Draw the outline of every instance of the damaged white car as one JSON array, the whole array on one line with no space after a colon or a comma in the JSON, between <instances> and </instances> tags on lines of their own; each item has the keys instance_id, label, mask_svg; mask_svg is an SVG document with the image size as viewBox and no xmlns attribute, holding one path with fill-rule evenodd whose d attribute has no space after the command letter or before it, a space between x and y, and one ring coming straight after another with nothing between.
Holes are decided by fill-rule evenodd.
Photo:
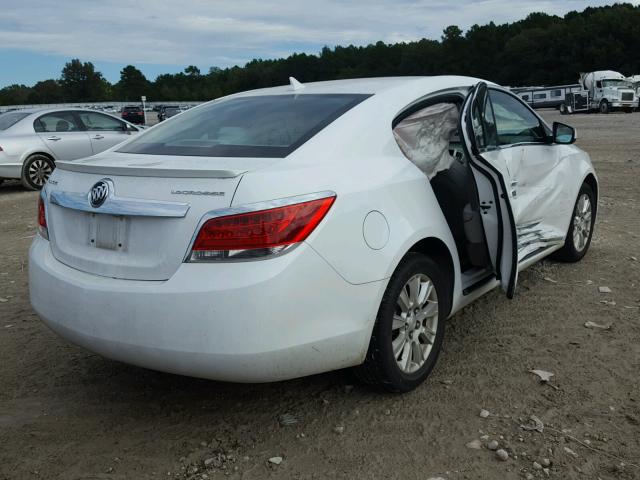
<instances>
[{"instance_id":1,"label":"damaged white car","mask_svg":"<svg viewBox=\"0 0 640 480\"><path fill-rule=\"evenodd\" d=\"M446 318L498 285L509 298L514 295L519 271L549 255L569 263L580 260L589 249L596 213L598 185L589 156L574 145L575 129L557 122L550 128L532 109L507 90L466 76L348 80L286 86L236 94L196 107L98 156L73 162L60 162L40 196L39 233L30 250L30 286L32 305L47 325L64 337L104 356L144 367L193 376L239 382L275 381L353 366L361 379L393 391L408 391L421 383L433 368L442 345Z\"/></svg>"}]
</instances>

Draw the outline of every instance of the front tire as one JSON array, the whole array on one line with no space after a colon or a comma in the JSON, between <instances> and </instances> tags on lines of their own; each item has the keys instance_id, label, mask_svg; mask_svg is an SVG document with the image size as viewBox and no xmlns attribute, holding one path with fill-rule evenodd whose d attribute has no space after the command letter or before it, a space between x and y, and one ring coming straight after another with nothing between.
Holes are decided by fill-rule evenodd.
<instances>
[{"instance_id":1,"label":"front tire","mask_svg":"<svg viewBox=\"0 0 640 480\"><path fill-rule=\"evenodd\" d=\"M580 261L588 251L591 242L595 220L596 202L595 192L588 184L584 183L579 191L573 211L572 219L566 237L564 246L553 254L552 257L558 260L572 263Z\"/></svg>"},{"instance_id":2,"label":"front tire","mask_svg":"<svg viewBox=\"0 0 640 480\"><path fill-rule=\"evenodd\" d=\"M29 190L41 190L55 168L55 165L52 159L42 154L35 154L27 158L23 165L21 179L22 185Z\"/></svg>"},{"instance_id":3,"label":"front tire","mask_svg":"<svg viewBox=\"0 0 640 480\"><path fill-rule=\"evenodd\" d=\"M355 369L356 376L365 383L381 387L391 392L406 392L415 388L425 380L434 367L442 346L448 301L449 289L445 274L431 258L418 253L409 253L402 261L390 279L381 303L373 330L365 362Z\"/></svg>"},{"instance_id":4,"label":"front tire","mask_svg":"<svg viewBox=\"0 0 640 480\"><path fill-rule=\"evenodd\" d=\"M602 100L600 104L599 109L600 113L605 114L611 113L610 112L610 108L609 104L607 100Z\"/></svg>"}]
</instances>

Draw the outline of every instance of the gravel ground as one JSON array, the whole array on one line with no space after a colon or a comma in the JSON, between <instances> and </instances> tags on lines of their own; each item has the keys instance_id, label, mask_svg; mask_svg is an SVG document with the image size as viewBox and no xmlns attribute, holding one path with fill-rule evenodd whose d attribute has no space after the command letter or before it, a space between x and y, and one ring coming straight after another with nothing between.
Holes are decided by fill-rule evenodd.
<instances>
[{"instance_id":1,"label":"gravel ground","mask_svg":"<svg viewBox=\"0 0 640 480\"><path fill-rule=\"evenodd\" d=\"M598 224L590 252L581 263L569 265L544 261L521 274L516 299L509 301L497 290L455 315L447 324L444 351L431 377L420 389L402 396L377 393L354 382L348 370L267 385L237 385L180 377L132 367L93 355L58 338L39 321L29 306L27 282L27 250L34 233L36 194L23 191L17 184L3 184L0 194L0 479L30 478L63 479L231 478L238 479L293 478L515 479L530 478L585 479L640 479L640 288L640 117L639 113L561 117L578 128L580 146L592 155L601 183ZM554 372L550 385L540 383L531 368ZM587 321L611 326L610 331L584 328ZM561 119L554 111L543 113L550 121ZM598 293L599 286L608 286L612 293Z\"/></svg>"}]
</instances>

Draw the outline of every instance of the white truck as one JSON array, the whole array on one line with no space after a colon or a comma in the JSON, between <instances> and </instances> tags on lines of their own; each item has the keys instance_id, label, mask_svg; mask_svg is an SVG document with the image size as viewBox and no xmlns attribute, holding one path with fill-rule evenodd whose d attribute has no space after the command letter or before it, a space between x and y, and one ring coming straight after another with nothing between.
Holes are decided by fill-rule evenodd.
<instances>
[{"instance_id":1,"label":"white truck","mask_svg":"<svg viewBox=\"0 0 640 480\"><path fill-rule=\"evenodd\" d=\"M621 73L613 71L594 71L596 72L581 73L579 82L584 92L573 93L571 98L566 99L570 102L566 106L569 114L572 111L598 111L601 113L608 113L614 110L623 110L627 112L632 112L638 105L638 96L632 84ZM586 93L586 103L583 98L582 101L576 102L580 96L584 97Z\"/></svg>"},{"instance_id":2,"label":"white truck","mask_svg":"<svg viewBox=\"0 0 640 480\"><path fill-rule=\"evenodd\" d=\"M632 75L626 79L632 86L636 93L636 96L639 100L637 105L640 110L640 75Z\"/></svg>"},{"instance_id":3,"label":"white truck","mask_svg":"<svg viewBox=\"0 0 640 480\"><path fill-rule=\"evenodd\" d=\"M626 78L621 73L613 71L596 71L587 73L581 73L579 83L575 84L544 87L520 87L512 88L513 92L534 108L558 108L562 114L570 114L576 112L595 112L608 113L614 110L623 110L630 113L639 106L640 88L640 75Z\"/></svg>"}]
</instances>

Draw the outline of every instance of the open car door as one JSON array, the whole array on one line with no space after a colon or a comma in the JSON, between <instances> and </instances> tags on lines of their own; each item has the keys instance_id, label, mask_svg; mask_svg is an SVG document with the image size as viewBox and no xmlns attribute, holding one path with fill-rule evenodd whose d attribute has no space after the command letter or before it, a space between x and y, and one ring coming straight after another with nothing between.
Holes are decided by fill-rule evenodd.
<instances>
[{"instance_id":1,"label":"open car door","mask_svg":"<svg viewBox=\"0 0 640 480\"><path fill-rule=\"evenodd\" d=\"M495 274L508 298L513 298L517 282L518 268L518 253L516 228L510 200L501 167L495 156L490 153L497 150L497 135L494 116L491 104L488 100L488 89L486 83L482 82L472 88L464 103L460 117L460 131L477 187L483 225L491 260Z\"/></svg>"}]
</instances>

